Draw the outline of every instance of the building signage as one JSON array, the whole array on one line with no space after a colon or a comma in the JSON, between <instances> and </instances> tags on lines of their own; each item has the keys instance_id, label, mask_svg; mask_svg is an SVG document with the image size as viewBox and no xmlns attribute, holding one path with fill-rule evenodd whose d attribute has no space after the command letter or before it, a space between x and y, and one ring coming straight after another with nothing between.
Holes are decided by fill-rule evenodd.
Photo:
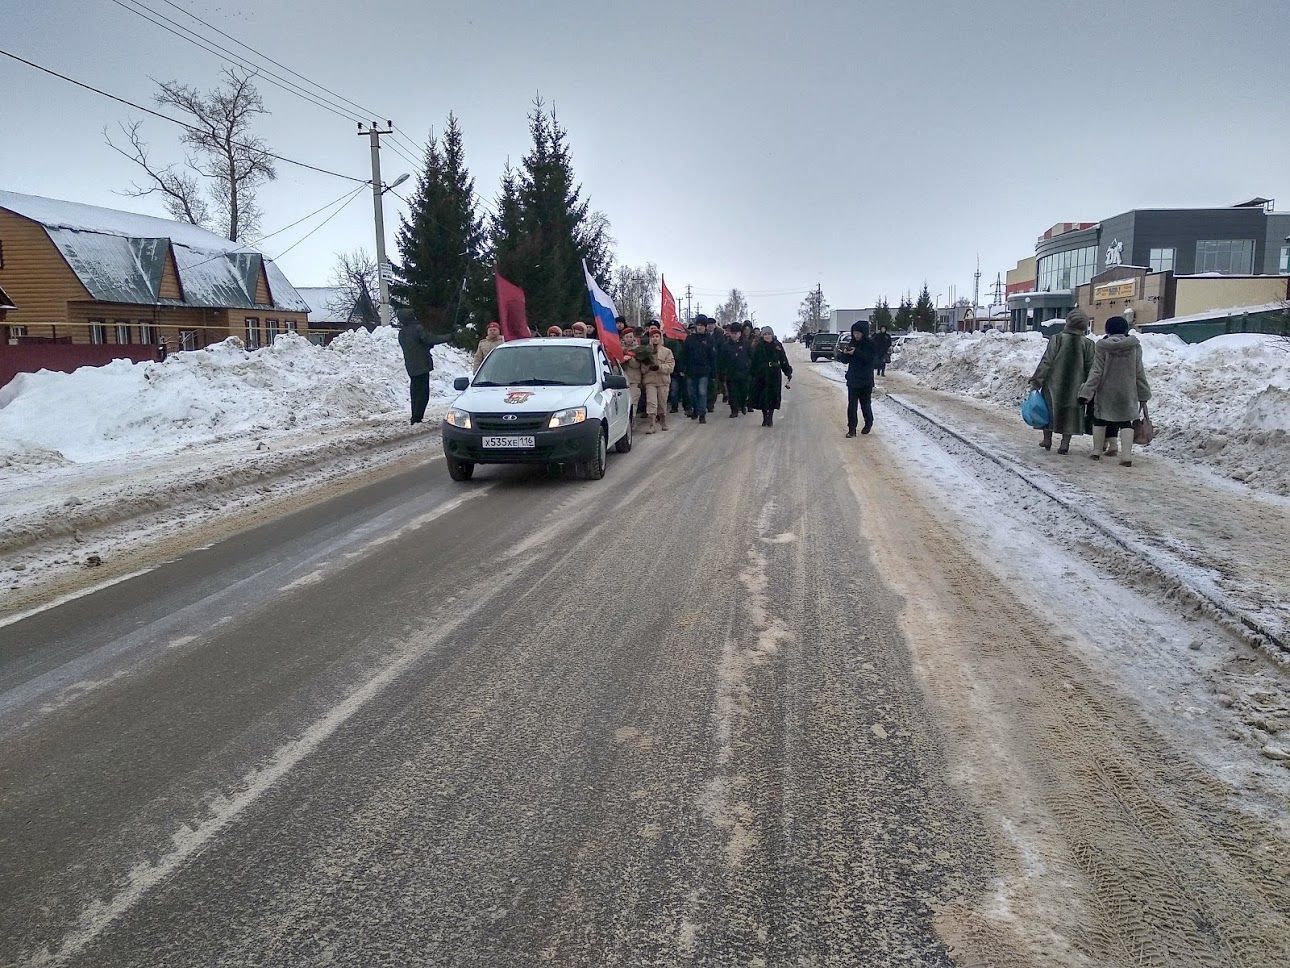
<instances>
[{"instance_id":1,"label":"building signage","mask_svg":"<svg viewBox=\"0 0 1290 968\"><path fill-rule=\"evenodd\" d=\"M1132 299L1136 293L1136 280L1130 279L1100 284L1094 287L1093 297L1095 302L1122 299Z\"/></svg>"}]
</instances>

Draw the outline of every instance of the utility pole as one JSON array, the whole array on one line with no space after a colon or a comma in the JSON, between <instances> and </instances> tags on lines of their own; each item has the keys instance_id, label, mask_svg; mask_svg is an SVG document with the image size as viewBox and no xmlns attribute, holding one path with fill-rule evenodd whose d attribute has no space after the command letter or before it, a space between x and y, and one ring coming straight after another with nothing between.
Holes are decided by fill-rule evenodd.
<instances>
[{"instance_id":1,"label":"utility pole","mask_svg":"<svg viewBox=\"0 0 1290 968\"><path fill-rule=\"evenodd\" d=\"M980 282L982 275L980 264L979 252L976 261L976 270L974 274L973 316L975 316L980 304Z\"/></svg>"},{"instance_id":2,"label":"utility pole","mask_svg":"<svg viewBox=\"0 0 1290 968\"><path fill-rule=\"evenodd\" d=\"M693 320L691 304L691 285L687 284L686 291L686 322L687 326Z\"/></svg>"},{"instance_id":3,"label":"utility pole","mask_svg":"<svg viewBox=\"0 0 1290 968\"><path fill-rule=\"evenodd\" d=\"M392 311L389 295L389 283L392 272L386 257L383 206L384 187L381 180L380 159L380 136L392 134L393 129L392 122L387 120L385 129L381 129L375 120L365 131L362 121L358 123L358 136L367 135L370 140L375 230L380 302L378 311L381 323L388 326L392 324Z\"/></svg>"}]
</instances>

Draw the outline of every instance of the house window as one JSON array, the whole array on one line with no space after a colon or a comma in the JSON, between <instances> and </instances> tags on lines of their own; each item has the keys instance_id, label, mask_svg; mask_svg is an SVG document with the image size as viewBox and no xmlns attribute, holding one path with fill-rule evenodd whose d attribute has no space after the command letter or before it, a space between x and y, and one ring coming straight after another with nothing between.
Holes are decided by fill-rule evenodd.
<instances>
[{"instance_id":1,"label":"house window","mask_svg":"<svg viewBox=\"0 0 1290 968\"><path fill-rule=\"evenodd\" d=\"M260 335L259 318L255 317L247 317L245 320L245 335L244 342L246 350L251 350L258 349L260 345Z\"/></svg>"},{"instance_id":2,"label":"house window","mask_svg":"<svg viewBox=\"0 0 1290 968\"><path fill-rule=\"evenodd\" d=\"M1197 242L1196 273L1251 274L1253 265L1254 241L1248 240L1206 240Z\"/></svg>"},{"instance_id":3,"label":"house window","mask_svg":"<svg viewBox=\"0 0 1290 968\"><path fill-rule=\"evenodd\" d=\"M272 345L276 339L280 331L280 327L279 320L273 319L265 319L266 335L266 345Z\"/></svg>"},{"instance_id":4,"label":"house window","mask_svg":"<svg viewBox=\"0 0 1290 968\"><path fill-rule=\"evenodd\" d=\"M3 242L4 241L0 240L0 269L4 269L4 257Z\"/></svg>"},{"instance_id":5,"label":"house window","mask_svg":"<svg viewBox=\"0 0 1290 968\"><path fill-rule=\"evenodd\" d=\"M90 343L97 345L102 345L106 343L106 326L103 320L90 320Z\"/></svg>"},{"instance_id":6,"label":"house window","mask_svg":"<svg viewBox=\"0 0 1290 968\"><path fill-rule=\"evenodd\" d=\"M286 331L293 332L298 332L299 321L294 319L284 320L284 327Z\"/></svg>"},{"instance_id":7,"label":"house window","mask_svg":"<svg viewBox=\"0 0 1290 968\"><path fill-rule=\"evenodd\" d=\"M123 320L116 320L114 328L114 334L116 343L120 345L128 345L132 343L132 334L130 322Z\"/></svg>"},{"instance_id":8,"label":"house window","mask_svg":"<svg viewBox=\"0 0 1290 968\"><path fill-rule=\"evenodd\" d=\"M15 324L8 326L9 337L11 342L24 337L28 336L28 330L27 325Z\"/></svg>"},{"instance_id":9,"label":"house window","mask_svg":"<svg viewBox=\"0 0 1290 968\"><path fill-rule=\"evenodd\" d=\"M139 331L139 340L142 345L155 345L158 341L157 329L155 325L150 322L145 320L141 320L138 325Z\"/></svg>"},{"instance_id":10,"label":"house window","mask_svg":"<svg viewBox=\"0 0 1290 968\"><path fill-rule=\"evenodd\" d=\"M180 341L181 349L185 351L191 351L196 349L196 332L189 330L180 332Z\"/></svg>"},{"instance_id":11,"label":"house window","mask_svg":"<svg viewBox=\"0 0 1290 968\"><path fill-rule=\"evenodd\" d=\"M1149 265L1153 272L1173 271L1175 263L1176 248L1151 248Z\"/></svg>"},{"instance_id":12,"label":"house window","mask_svg":"<svg viewBox=\"0 0 1290 968\"><path fill-rule=\"evenodd\" d=\"M1290 274L1290 245L1283 245L1280 250L1279 269L1279 274Z\"/></svg>"}]
</instances>

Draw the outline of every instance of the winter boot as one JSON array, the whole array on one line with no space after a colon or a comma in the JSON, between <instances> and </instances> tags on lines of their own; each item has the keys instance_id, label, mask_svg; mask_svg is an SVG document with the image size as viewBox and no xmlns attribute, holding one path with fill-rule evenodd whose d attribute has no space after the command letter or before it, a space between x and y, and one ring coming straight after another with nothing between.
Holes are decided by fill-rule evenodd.
<instances>
[{"instance_id":1,"label":"winter boot","mask_svg":"<svg viewBox=\"0 0 1290 968\"><path fill-rule=\"evenodd\" d=\"M648 434L653 434L657 431L656 422L656 417L653 415L648 415L648 424L645 433Z\"/></svg>"},{"instance_id":2,"label":"winter boot","mask_svg":"<svg viewBox=\"0 0 1290 968\"><path fill-rule=\"evenodd\" d=\"M853 427L849 428L846 434L846 438L855 438L857 435L857 430Z\"/></svg>"},{"instance_id":3,"label":"winter boot","mask_svg":"<svg viewBox=\"0 0 1290 968\"><path fill-rule=\"evenodd\" d=\"M663 431L669 431L666 418L666 413L659 413L659 429Z\"/></svg>"},{"instance_id":4,"label":"winter boot","mask_svg":"<svg viewBox=\"0 0 1290 968\"><path fill-rule=\"evenodd\" d=\"M767 427L773 427L774 411L772 410L767 412Z\"/></svg>"},{"instance_id":5,"label":"winter boot","mask_svg":"<svg viewBox=\"0 0 1290 968\"><path fill-rule=\"evenodd\" d=\"M1094 426L1093 431L1093 449L1089 456L1092 460L1100 460L1106 443L1106 426Z\"/></svg>"},{"instance_id":6,"label":"winter boot","mask_svg":"<svg viewBox=\"0 0 1290 968\"><path fill-rule=\"evenodd\" d=\"M1132 466L1132 454L1134 431L1132 427L1123 429L1119 432L1120 456L1120 466Z\"/></svg>"},{"instance_id":7,"label":"winter boot","mask_svg":"<svg viewBox=\"0 0 1290 968\"><path fill-rule=\"evenodd\" d=\"M699 424L706 424L706 412L700 411L698 416L698 420Z\"/></svg>"}]
</instances>

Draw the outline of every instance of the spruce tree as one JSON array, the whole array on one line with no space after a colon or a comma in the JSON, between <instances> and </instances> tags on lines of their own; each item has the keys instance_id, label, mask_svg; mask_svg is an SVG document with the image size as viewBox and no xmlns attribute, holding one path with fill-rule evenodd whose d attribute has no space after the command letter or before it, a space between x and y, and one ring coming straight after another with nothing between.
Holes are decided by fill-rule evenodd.
<instances>
[{"instance_id":1,"label":"spruce tree","mask_svg":"<svg viewBox=\"0 0 1290 968\"><path fill-rule=\"evenodd\" d=\"M894 318L895 328L902 332L908 332L913 328L914 320L914 316L913 305L907 294L901 300L899 304Z\"/></svg>"},{"instance_id":2,"label":"spruce tree","mask_svg":"<svg viewBox=\"0 0 1290 968\"><path fill-rule=\"evenodd\" d=\"M936 328L936 313L928 287L925 282L914 308L914 326L918 331L934 332Z\"/></svg>"},{"instance_id":3,"label":"spruce tree","mask_svg":"<svg viewBox=\"0 0 1290 968\"><path fill-rule=\"evenodd\" d=\"M612 259L608 223L602 213L592 212L574 175L567 133L539 96L528 118L532 143L517 172L508 167L498 199L498 213L491 223L493 252L498 272L525 290L529 323L540 330L549 324L566 324L576 319L590 321L590 308L582 267L583 258L602 287L608 290Z\"/></svg>"},{"instance_id":4,"label":"spruce tree","mask_svg":"<svg viewBox=\"0 0 1290 968\"><path fill-rule=\"evenodd\" d=\"M871 331L876 332L881 328L891 329L893 324L893 316L885 297L879 297L870 318Z\"/></svg>"},{"instance_id":5,"label":"spruce tree","mask_svg":"<svg viewBox=\"0 0 1290 968\"><path fill-rule=\"evenodd\" d=\"M468 342L471 331L478 331L479 316L486 310L487 287L481 286L485 237L482 223L476 211L474 185L465 162L462 132L456 116L450 113L441 143L432 131L427 143L423 167L407 215L402 219L396 238L401 260L391 294L400 311L424 323L432 333L452 336L459 341Z\"/></svg>"}]
</instances>

